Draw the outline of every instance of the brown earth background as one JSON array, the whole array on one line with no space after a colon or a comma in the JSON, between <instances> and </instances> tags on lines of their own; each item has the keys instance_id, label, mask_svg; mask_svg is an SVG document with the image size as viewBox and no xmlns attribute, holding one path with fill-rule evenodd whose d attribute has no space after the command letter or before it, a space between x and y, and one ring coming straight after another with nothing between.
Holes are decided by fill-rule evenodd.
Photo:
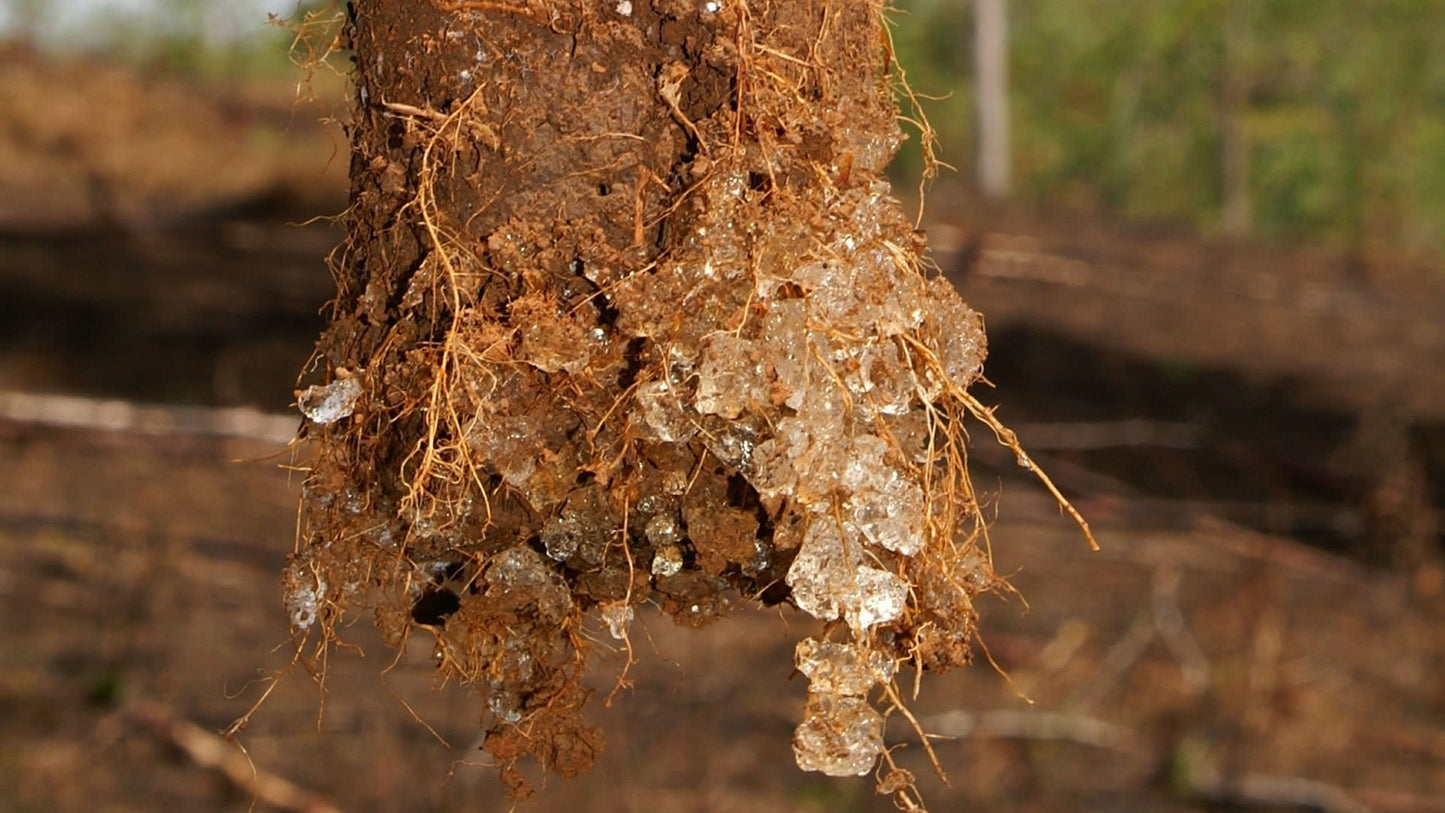
<instances>
[{"instance_id":1,"label":"brown earth background","mask_svg":"<svg viewBox=\"0 0 1445 813\"><path fill-rule=\"evenodd\" d=\"M1048 810L1445 810L1445 573L1440 564L1440 509L1445 476L1445 277L1438 268L1360 263L1307 248L1221 243L1057 213L1012 212L941 184L926 207L934 258L989 323L991 400L1090 519L1105 550L1091 555L1045 495L976 429L975 481L991 498L995 563L1027 599L983 603L985 641L1008 681L983 662L928 682L914 709L931 732L951 784L932 778L914 745L899 752L935 809ZM510 803L476 745L483 700L455 686L436 691L431 652L417 646L394 659L362 618L330 661L324 690L300 673L285 679L231 745L216 736L253 705L290 653L278 578L294 539L298 477L287 470L285 413L333 288L322 258L341 235L325 221L295 225L345 206L344 136L316 121L336 103L296 103L294 81L210 87L89 62L51 62L14 49L0 56L0 449L0 808L11 810L507 810ZM589 710L610 740L599 766L577 781L552 780L523 810L886 810L867 778L840 782L797 771L788 745L806 687L788 676L801 615L744 610L698 633L645 615L634 688ZM595 669L594 686L611 688L621 656ZM128 411L105 400L170 404L166 410ZM81 396L91 400L34 402L14 393Z\"/></svg>"}]
</instances>

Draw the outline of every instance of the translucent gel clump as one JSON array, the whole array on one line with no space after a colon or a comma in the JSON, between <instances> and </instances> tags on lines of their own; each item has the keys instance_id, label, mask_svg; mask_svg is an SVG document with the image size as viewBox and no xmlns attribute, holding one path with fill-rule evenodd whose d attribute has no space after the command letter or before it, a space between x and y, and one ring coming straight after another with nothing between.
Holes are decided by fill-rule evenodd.
<instances>
[{"instance_id":1,"label":"translucent gel clump","mask_svg":"<svg viewBox=\"0 0 1445 813\"><path fill-rule=\"evenodd\" d=\"M351 415L362 392L361 382L354 377L339 378L327 385L309 387L298 396L298 406L305 416L316 424L330 424Z\"/></svg>"},{"instance_id":2,"label":"translucent gel clump","mask_svg":"<svg viewBox=\"0 0 1445 813\"><path fill-rule=\"evenodd\" d=\"M844 598L848 623L856 635L862 635L873 626L889 623L900 618L905 608L908 595L908 584L900 577L892 573L867 566L860 566L855 573L855 592Z\"/></svg>"},{"instance_id":3,"label":"translucent gel clump","mask_svg":"<svg viewBox=\"0 0 1445 813\"><path fill-rule=\"evenodd\" d=\"M759 403L764 399L764 377L758 349L755 342L728 334L717 334L708 338L703 350L702 359L698 372L698 386L694 401L697 412L714 415L735 420L750 404Z\"/></svg>"},{"instance_id":4,"label":"translucent gel clump","mask_svg":"<svg viewBox=\"0 0 1445 813\"><path fill-rule=\"evenodd\" d=\"M851 597L856 597L855 578L863 553L857 544L846 545L837 523L831 517L816 517L809 524L798 553L785 579L791 590L794 603L800 609L821 620L836 620L842 613L844 604Z\"/></svg>"},{"instance_id":5,"label":"translucent gel clump","mask_svg":"<svg viewBox=\"0 0 1445 813\"><path fill-rule=\"evenodd\" d=\"M891 341L864 346L855 356L857 370L848 376L847 382L850 390L859 397L859 405L869 411L874 411L889 415L901 415L908 412L917 386L912 370L904 363L896 344Z\"/></svg>"},{"instance_id":6,"label":"translucent gel clump","mask_svg":"<svg viewBox=\"0 0 1445 813\"><path fill-rule=\"evenodd\" d=\"M635 616L633 607L625 601L603 603L600 607L600 615L608 627L609 633L615 640L624 640L627 635L627 628Z\"/></svg>"},{"instance_id":7,"label":"translucent gel clump","mask_svg":"<svg viewBox=\"0 0 1445 813\"><path fill-rule=\"evenodd\" d=\"M683 538L683 533L675 515L671 513L663 513L655 516L645 525L644 534L655 550L651 571L655 576L666 577L676 575L684 567L684 554L680 544Z\"/></svg>"},{"instance_id":8,"label":"translucent gel clump","mask_svg":"<svg viewBox=\"0 0 1445 813\"><path fill-rule=\"evenodd\" d=\"M924 325L924 333L949 384L963 390L979 378L987 351L983 339L982 320L978 313L962 302L946 280L936 278L927 282L928 315ZM927 395L929 399L935 398L942 389L944 382L938 381L931 367L924 375L928 380Z\"/></svg>"},{"instance_id":9,"label":"translucent gel clump","mask_svg":"<svg viewBox=\"0 0 1445 813\"><path fill-rule=\"evenodd\" d=\"M874 688L891 680L896 666L886 655L864 644L803 639L795 649L795 665L810 680L808 700L803 721L795 731L794 744L795 758L801 768L835 776L862 775L871 769L882 750L882 718L866 699Z\"/></svg>"},{"instance_id":10,"label":"translucent gel clump","mask_svg":"<svg viewBox=\"0 0 1445 813\"><path fill-rule=\"evenodd\" d=\"M536 470L539 447L539 428L533 419L524 415L509 416L503 415L484 421L478 421L468 437L471 446L478 451L508 485L518 488L523 488Z\"/></svg>"},{"instance_id":11,"label":"translucent gel clump","mask_svg":"<svg viewBox=\"0 0 1445 813\"><path fill-rule=\"evenodd\" d=\"M916 555L923 547L924 494L921 487L885 460L890 446L883 439L873 435L861 435L853 439L851 453L840 482L851 494L848 505L853 523L869 542L907 556Z\"/></svg>"},{"instance_id":12,"label":"translucent gel clump","mask_svg":"<svg viewBox=\"0 0 1445 813\"><path fill-rule=\"evenodd\" d=\"M548 557L556 561L576 565L596 566L602 562L611 530L599 523L594 515L568 507L558 516L551 519L543 525L539 535Z\"/></svg>"},{"instance_id":13,"label":"translucent gel clump","mask_svg":"<svg viewBox=\"0 0 1445 813\"><path fill-rule=\"evenodd\" d=\"M521 703L519 695L515 688L501 682L497 682L489 686L490 690L487 703L489 711L503 721L514 724L522 721L522 715L519 709Z\"/></svg>"},{"instance_id":14,"label":"translucent gel clump","mask_svg":"<svg viewBox=\"0 0 1445 813\"><path fill-rule=\"evenodd\" d=\"M548 373L563 371L572 374L580 372L587 364L590 358L587 342L581 340L581 331L569 323L553 319L528 320L519 332L520 336L519 356L529 364Z\"/></svg>"},{"instance_id":15,"label":"translucent gel clump","mask_svg":"<svg viewBox=\"0 0 1445 813\"><path fill-rule=\"evenodd\" d=\"M661 577L672 577L681 571L685 563L684 553L680 546L669 544L657 547L650 569L653 575Z\"/></svg>"},{"instance_id":16,"label":"translucent gel clump","mask_svg":"<svg viewBox=\"0 0 1445 813\"><path fill-rule=\"evenodd\" d=\"M497 718L510 723L520 722L522 718L521 710L522 698L518 687L533 676L535 660L521 639L509 638L501 652L494 657L490 667L491 676L488 681L488 708Z\"/></svg>"},{"instance_id":17,"label":"translucent gel clump","mask_svg":"<svg viewBox=\"0 0 1445 813\"><path fill-rule=\"evenodd\" d=\"M519 545L501 552L491 559L485 578L490 590L532 597L543 620L558 623L572 607L570 591L561 577L540 554L527 545Z\"/></svg>"},{"instance_id":18,"label":"translucent gel clump","mask_svg":"<svg viewBox=\"0 0 1445 813\"><path fill-rule=\"evenodd\" d=\"M489 584L508 590L532 588L547 585L555 575L536 552L527 546L517 546L501 552L492 558L485 578Z\"/></svg>"},{"instance_id":19,"label":"translucent gel clump","mask_svg":"<svg viewBox=\"0 0 1445 813\"><path fill-rule=\"evenodd\" d=\"M880 652L850 644L806 638L800 641L795 650L796 667L810 680L809 690L813 692L839 695L864 696L876 686L891 680L895 670L893 662Z\"/></svg>"},{"instance_id":20,"label":"translucent gel clump","mask_svg":"<svg viewBox=\"0 0 1445 813\"><path fill-rule=\"evenodd\" d=\"M768 355L779 389L773 400L781 397L784 405L793 410L802 410L808 394L810 373L816 373L809 357L807 327L807 306L802 300L785 300L773 303L764 319L761 334L767 341Z\"/></svg>"},{"instance_id":21,"label":"translucent gel clump","mask_svg":"<svg viewBox=\"0 0 1445 813\"><path fill-rule=\"evenodd\" d=\"M809 697L803 722L795 730L793 746L796 761L800 769L819 772L831 776L861 776L871 770L883 748L883 717L862 697L814 694Z\"/></svg>"},{"instance_id":22,"label":"translucent gel clump","mask_svg":"<svg viewBox=\"0 0 1445 813\"><path fill-rule=\"evenodd\" d=\"M294 631L301 632L309 629L318 619L322 602L326 599L327 587L326 582L318 577L313 579L305 575L298 575L285 594L284 602Z\"/></svg>"},{"instance_id":23,"label":"translucent gel clump","mask_svg":"<svg viewBox=\"0 0 1445 813\"><path fill-rule=\"evenodd\" d=\"M839 328L855 326L865 314L861 312L866 302L861 298L858 284L859 269L851 263L840 259L824 259L801 265L793 271L792 280L808 291L807 302L811 311L826 323Z\"/></svg>"},{"instance_id":24,"label":"translucent gel clump","mask_svg":"<svg viewBox=\"0 0 1445 813\"><path fill-rule=\"evenodd\" d=\"M840 472L846 467L849 453L848 441L844 436L844 417L836 386L814 387L813 396L798 417L780 420L774 437L758 445L754 458L753 485L764 499L792 494L803 505L831 503Z\"/></svg>"},{"instance_id":25,"label":"translucent gel clump","mask_svg":"<svg viewBox=\"0 0 1445 813\"><path fill-rule=\"evenodd\" d=\"M748 470L751 465L751 459L756 449L757 441L755 436L746 426L734 425L732 428L713 433L705 438L705 444L708 450L726 465L739 470Z\"/></svg>"},{"instance_id":26,"label":"translucent gel clump","mask_svg":"<svg viewBox=\"0 0 1445 813\"><path fill-rule=\"evenodd\" d=\"M642 417L643 433L647 438L669 443L686 441L696 433L694 421L689 417L673 386L665 381L654 381L639 385L635 397L639 412Z\"/></svg>"},{"instance_id":27,"label":"translucent gel clump","mask_svg":"<svg viewBox=\"0 0 1445 813\"><path fill-rule=\"evenodd\" d=\"M645 527L644 532L649 542L656 546L676 545L683 537L682 530L675 515L671 513L661 513L652 518Z\"/></svg>"},{"instance_id":28,"label":"translucent gel clump","mask_svg":"<svg viewBox=\"0 0 1445 813\"><path fill-rule=\"evenodd\" d=\"M795 606L821 620L833 620L843 615L856 634L862 634L872 627L901 618L907 599L907 584L896 575L862 563L863 550L854 530L846 525L841 531L836 521L829 517L818 517L812 521L785 580L791 589Z\"/></svg>"}]
</instances>

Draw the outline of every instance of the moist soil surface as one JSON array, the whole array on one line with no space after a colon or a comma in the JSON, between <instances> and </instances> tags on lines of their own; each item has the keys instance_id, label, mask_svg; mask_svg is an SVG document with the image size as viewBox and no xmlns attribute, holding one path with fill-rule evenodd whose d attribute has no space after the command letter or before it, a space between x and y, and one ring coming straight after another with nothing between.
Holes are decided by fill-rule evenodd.
<instances>
[{"instance_id":1,"label":"moist soil surface","mask_svg":"<svg viewBox=\"0 0 1445 813\"><path fill-rule=\"evenodd\" d=\"M1230 802L1254 809L1445 810L1445 697L1438 525L1442 485L1441 272L1359 265L1316 251L1216 245L1074 217L1022 217L941 193L928 206L936 259L990 325L989 396L1092 522L1104 551L1091 555L1051 501L977 427L974 480L988 500L995 565L1027 599L981 601L983 640L1029 706L984 661L927 682L913 709L927 730L957 737L935 743L952 787L933 780L916 744L898 753L934 808L1192 810ZM294 459L272 442L49 427L0 418L0 610L6 619L0 671L0 778L9 809L249 809L251 770L213 736L247 711L291 652L278 580L294 541L300 476L284 468ZM315 212L268 188L247 199L215 198L186 217L96 217L67 208L36 226L12 222L0 240L0 389L283 411L323 322L318 313L334 289L321 259L340 234L329 225L287 226ZM888 810L869 778L841 780L798 772L789 745L807 687L793 672L793 643L816 623L794 611L741 610L698 632L654 612L639 612L630 689L588 711L609 737L596 769L575 780L546 779L529 808L541 810ZM338 630L347 645L331 654L324 693L300 671L287 677L239 736L259 773L295 782L292 794L265 792L259 809L508 810L494 764L478 749L484 701L455 685L438 692L430 644L392 655L365 620ZM620 653L593 663L586 681L606 696L624 661ZM907 727L891 720L888 741L909 742Z\"/></svg>"}]
</instances>

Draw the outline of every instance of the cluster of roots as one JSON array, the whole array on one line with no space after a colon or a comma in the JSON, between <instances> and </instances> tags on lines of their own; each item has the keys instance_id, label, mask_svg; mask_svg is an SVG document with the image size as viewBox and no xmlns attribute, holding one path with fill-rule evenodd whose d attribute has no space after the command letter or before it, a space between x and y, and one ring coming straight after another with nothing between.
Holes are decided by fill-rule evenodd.
<instances>
[{"instance_id":1,"label":"cluster of roots","mask_svg":"<svg viewBox=\"0 0 1445 813\"><path fill-rule=\"evenodd\" d=\"M582 675L591 645L611 634L624 644L635 605L651 603L684 625L707 625L740 600L790 604L830 624L828 635L799 642L796 665L811 681L794 747L800 767L836 775L860 775L890 762L882 743L883 713L902 708L895 673L947 669L970 660L978 595L1004 586L991 568L966 468L962 420L971 412L1011 439L969 393L986 357L983 323L948 283L923 269L924 243L881 176L901 141L883 8L879 2L684 0L402 4L356 1L346 30L357 61L349 239L333 259L339 295L315 365L326 378L299 396L314 451L304 494L302 540L284 579L293 625L329 643L344 612L368 606L394 645L420 634L434 640L438 670L487 696L485 746L516 793L528 792L516 760L528 756L567 776L587 768L603 744L601 733L584 721ZM908 795L907 772L883 770L882 789Z\"/></svg>"}]
</instances>

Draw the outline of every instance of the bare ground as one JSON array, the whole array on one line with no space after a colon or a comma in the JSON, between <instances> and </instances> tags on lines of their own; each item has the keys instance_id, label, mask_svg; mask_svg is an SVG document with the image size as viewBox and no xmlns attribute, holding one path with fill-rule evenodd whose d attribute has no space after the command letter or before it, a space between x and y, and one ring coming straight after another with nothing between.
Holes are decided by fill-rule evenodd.
<instances>
[{"instance_id":1,"label":"bare ground","mask_svg":"<svg viewBox=\"0 0 1445 813\"><path fill-rule=\"evenodd\" d=\"M1200 245L1177 236L1143 235L1091 221L1018 218L959 201L930 204L943 219L929 230L967 299L990 316L997 397L1088 515L1105 550L1091 555L1045 497L975 430L977 483L1000 498L992 536L997 565L1029 601L987 601L981 625L991 652L1028 704L985 662L930 682L914 707L928 730L957 737L933 743L952 787L932 779L915 743L902 752L935 809L1051 810L1356 809L1445 810L1445 641L1438 527L1441 480L1440 272L1358 267L1319 252ZM231 745L215 736L250 708L291 653L277 580L295 533L296 479L278 445L191 435L65 429L0 418L0 808L10 810L507 809L502 788L476 746L483 702L464 688L435 691L431 651L417 644L394 663L363 618L344 632L350 644L329 661L324 692L300 669L285 679ZM329 284L319 258L334 237L278 227L227 192L205 218L75 219L5 236L0 259L0 388L281 409L314 338ZM763 611L743 611L699 633L645 616L630 688L590 710L610 739L600 765L577 781L552 781L522 810L887 810L866 779L839 782L797 772L788 743L806 688L790 676L792 636ZM590 677L605 697L624 665L620 654ZM911 742L907 727L894 719L889 741Z\"/></svg>"},{"instance_id":2,"label":"bare ground","mask_svg":"<svg viewBox=\"0 0 1445 813\"><path fill-rule=\"evenodd\" d=\"M1440 683L1439 572L1410 579L1206 518L1163 529L1128 520L1128 500L1088 506L1106 551L1090 555L1042 496L1010 483L993 533L997 560L1031 604L987 604L983 626L990 649L1028 705L986 663L934 680L914 707L928 730L960 737L934 743L953 787L925 778L923 788L938 809L1195 809L1208 794L1264 796L1270 785L1301 804L1346 811L1346 799L1381 810L1434 810L1445 785L1445 687ZM296 491L284 469L253 458L276 451L251 443L9 426L0 433L0 594L8 634L0 669L0 779L12 809L246 809L250 769L228 781L203 752L187 752L186 721L211 738L259 698L265 676L286 666L290 649L275 580L290 545ZM789 679L792 637L762 611L744 611L698 634L646 616L631 688L595 713L610 737L601 765L578 781L551 781L531 809L634 810L885 810L865 780L833 782L796 771L787 744L805 687ZM476 748L481 700L457 687L435 692L430 651L416 644L394 664L363 619L344 634L360 651L336 653L329 661L324 695L299 669L284 680L238 738L258 771L295 781L313 802L350 810L507 809L502 789ZM592 676L598 690L612 689L621 657ZM904 763L925 774L917 746L908 747ZM906 727L894 725L893 740L908 741Z\"/></svg>"}]
</instances>

